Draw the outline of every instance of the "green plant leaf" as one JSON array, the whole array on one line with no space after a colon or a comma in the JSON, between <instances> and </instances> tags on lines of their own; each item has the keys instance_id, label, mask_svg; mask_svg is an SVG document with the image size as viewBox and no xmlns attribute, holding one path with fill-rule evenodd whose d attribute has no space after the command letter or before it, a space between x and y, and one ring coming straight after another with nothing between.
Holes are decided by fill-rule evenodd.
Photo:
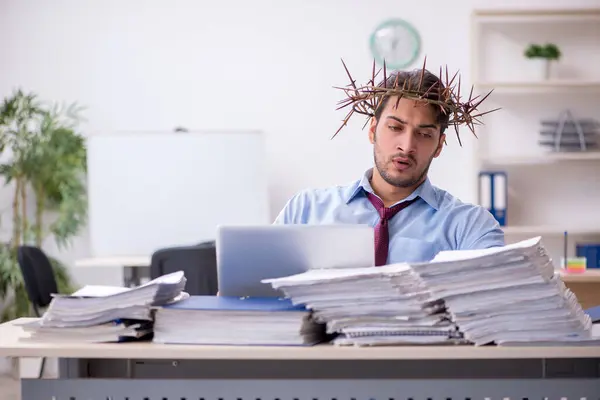
<instances>
[{"instance_id":1,"label":"green plant leaf","mask_svg":"<svg viewBox=\"0 0 600 400\"><path fill-rule=\"evenodd\" d=\"M19 266L16 260L15 249L18 244L29 243L41 246L43 238L50 233L60 249L66 247L87 223L87 192L84 180L87 168L87 151L84 138L76 129L81 120L82 107L75 103L64 105L53 104L49 107L43 107L36 94L17 89L0 103L0 152L6 159L0 166L0 172L6 183L17 183L33 190L34 202L28 201L28 191L15 191L12 208L13 227L17 227L8 243L0 243L0 301L10 300L2 311L2 320L31 315L30 309ZM58 259L51 259L60 293L73 292L72 283L66 267Z\"/></svg>"}]
</instances>

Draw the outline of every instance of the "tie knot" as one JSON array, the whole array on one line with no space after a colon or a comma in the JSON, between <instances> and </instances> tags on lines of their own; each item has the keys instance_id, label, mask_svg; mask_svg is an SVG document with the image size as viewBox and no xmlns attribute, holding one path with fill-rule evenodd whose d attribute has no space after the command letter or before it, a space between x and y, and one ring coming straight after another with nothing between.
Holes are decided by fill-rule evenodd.
<instances>
[{"instance_id":1,"label":"tie knot","mask_svg":"<svg viewBox=\"0 0 600 400\"><path fill-rule=\"evenodd\" d=\"M385 220L392 218L400 209L396 206L391 208L385 207L384 207L380 210L379 211L381 218Z\"/></svg>"},{"instance_id":2,"label":"tie knot","mask_svg":"<svg viewBox=\"0 0 600 400\"><path fill-rule=\"evenodd\" d=\"M386 221L392 218L396 214L403 209L414 202L417 198L408 201L404 201L389 208L384 205L382 200L373 194L368 192L367 191L367 196L380 215L382 222Z\"/></svg>"}]
</instances>

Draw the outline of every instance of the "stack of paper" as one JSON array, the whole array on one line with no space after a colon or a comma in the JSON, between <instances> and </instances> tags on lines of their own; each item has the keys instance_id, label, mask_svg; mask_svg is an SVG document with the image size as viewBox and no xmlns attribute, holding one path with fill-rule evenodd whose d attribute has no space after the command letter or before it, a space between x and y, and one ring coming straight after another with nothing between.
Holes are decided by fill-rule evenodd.
<instances>
[{"instance_id":1,"label":"stack of paper","mask_svg":"<svg viewBox=\"0 0 600 400\"><path fill-rule=\"evenodd\" d=\"M177 303L161 307L156 311L153 341L157 343L178 344L227 345L311 345L323 340L324 329L311 318L310 312L303 307L293 305L288 299L270 298L247 298L212 296L193 296Z\"/></svg>"},{"instance_id":2,"label":"stack of paper","mask_svg":"<svg viewBox=\"0 0 600 400\"><path fill-rule=\"evenodd\" d=\"M162 276L136 288L113 287L88 285L70 295L54 295L49 307L40 319L22 325L23 329L31 333L27 340L86 342L99 342L118 341L145 337L152 333L152 308L180 300L188 295L183 292L186 282L183 271Z\"/></svg>"},{"instance_id":3,"label":"stack of paper","mask_svg":"<svg viewBox=\"0 0 600 400\"><path fill-rule=\"evenodd\" d=\"M444 300L455 322L468 340L477 345L491 344L508 345L556 342L584 343L593 339L591 319L583 310L575 296L563 283L555 271L552 261L542 245L541 238L537 237L503 247L470 251L448 251L439 253L432 262L412 265L413 269L430 289L435 298Z\"/></svg>"},{"instance_id":4,"label":"stack of paper","mask_svg":"<svg viewBox=\"0 0 600 400\"><path fill-rule=\"evenodd\" d=\"M24 330L32 335L20 339L26 341L66 343L85 343L118 342L142 339L152 334L152 321L148 320L144 321L140 320L116 320L114 321L90 326L68 327L45 326L41 321L30 322L22 324Z\"/></svg>"},{"instance_id":5,"label":"stack of paper","mask_svg":"<svg viewBox=\"0 0 600 400\"><path fill-rule=\"evenodd\" d=\"M281 290L296 304L301 304L312 310L317 321L326 324L327 332L339 334L333 343L347 345L418 344L454 343L460 340L460 333L447 314L443 300L435 299L421 280L406 263L379 267L326 269L317 269L293 276L264 280L276 289Z\"/></svg>"}]
</instances>

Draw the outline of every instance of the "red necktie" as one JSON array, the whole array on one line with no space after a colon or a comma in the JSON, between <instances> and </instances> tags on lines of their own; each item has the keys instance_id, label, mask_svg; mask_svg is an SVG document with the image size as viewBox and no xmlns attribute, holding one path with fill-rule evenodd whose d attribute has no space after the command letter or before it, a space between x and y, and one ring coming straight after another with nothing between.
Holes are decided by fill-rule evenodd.
<instances>
[{"instance_id":1,"label":"red necktie","mask_svg":"<svg viewBox=\"0 0 600 400\"><path fill-rule=\"evenodd\" d=\"M375 265L378 266L385 265L387 262L389 241L388 222L394 215L414 202L417 198L397 204L390 208L385 207L381 199L371 193L367 192L368 198L380 215L380 221L375 227Z\"/></svg>"}]
</instances>

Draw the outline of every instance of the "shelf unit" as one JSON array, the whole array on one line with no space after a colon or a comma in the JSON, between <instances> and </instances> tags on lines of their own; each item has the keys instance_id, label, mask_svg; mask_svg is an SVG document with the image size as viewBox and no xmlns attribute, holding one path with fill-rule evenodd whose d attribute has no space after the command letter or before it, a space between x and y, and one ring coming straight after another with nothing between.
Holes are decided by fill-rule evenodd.
<instances>
[{"instance_id":1,"label":"shelf unit","mask_svg":"<svg viewBox=\"0 0 600 400\"><path fill-rule=\"evenodd\" d=\"M510 157L491 157L481 158L482 164L488 166L521 166L560 163L586 161L600 161L600 151L589 151L587 152L553 153L538 155Z\"/></svg>"},{"instance_id":2,"label":"shelf unit","mask_svg":"<svg viewBox=\"0 0 600 400\"><path fill-rule=\"evenodd\" d=\"M600 227L588 226L578 226L574 227L564 226L540 225L522 225L518 226L508 226L504 228L505 235L518 236L526 236L530 237L535 236L541 236L563 238L565 231L568 235L575 236L600 236Z\"/></svg>"},{"instance_id":3,"label":"shelf unit","mask_svg":"<svg viewBox=\"0 0 600 400\"><path fill-rule=\"evenodd\" d=\"M583 92L595 92L600 93L600 80L587 80L555 79L544 81L506 81L490 82L486 81L476 82L475 85L482 91L488 91L493 90L495 94L532 94L537 93L558 94L566 92L566 93L574 91Z\"/></svg>"},{"instance_id":4,"label":"shelf unit","mask_svg":"<svg viewBox=\"0 0 600 400\"><path fill-rule=\"evenodd\" d=\"M559 273L563 281L567 283L600 283L600 270L595 270L589 269L585 271L578 273L570 273L563 270L559 271Z\"/></svg>"},{"instance_id":5,"label":"shelf unit","mask_svg":"<svg viewBox=\"0 0 600 400\"><path fill-rule=\"evenodd\" d=\"M547 24L569 22L600 22L600 9L594 8L558 9L482 9L476 10L474 14L477 18L478 22L489 24Z\"/></svg>"},{"instance_id":6,"label":"shelf unit","mask_svg":"<svg viewBox=\"0 0 600 400\"><path fill-rule=\"evenodd\" d=\"M561 110L569 109L579 118L594 118L600 123L600 29L600 8L588 9L490 9L474 10L472 17L471 46L471 69L475 95L484 95L492 91L480 111L499 107L500 111L484 116L484 125L478 126L475 154L479 170L502 170L507 172L509 194L505 232L509 243L537 235L557 246L552 258L560 258L563 254L561 239L566 229L570 235L600 241L600 206L600 180L596 175L600 172L600 137L598 151L554 153L538 145L541 119L557 118ZM552 64L552 76L548 79L533 75L533 64L523 54L527 46L533 43L555 43L562 52L561 60ZM569 256L574 256L574 240L570 240Z\"/></svg>"}]
</instances>

